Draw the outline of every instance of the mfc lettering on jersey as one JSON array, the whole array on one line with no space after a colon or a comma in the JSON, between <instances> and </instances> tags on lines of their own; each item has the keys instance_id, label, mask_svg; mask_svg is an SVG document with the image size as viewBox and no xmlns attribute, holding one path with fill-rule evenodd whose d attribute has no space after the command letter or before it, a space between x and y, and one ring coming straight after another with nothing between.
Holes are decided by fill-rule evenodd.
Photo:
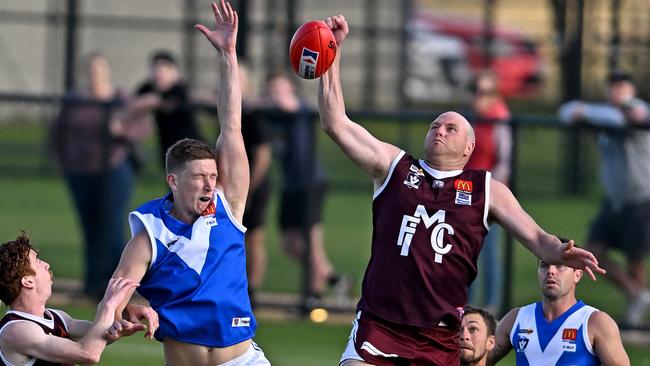
<instances>
[{"instance_id":1,"label":"mfc lettering on jersey","mask_svg":"<svg viewBox=\"0 0 650 366\"><path fill-rule=\"evenodd\" d=\"M490 172L473 170L444 172L429 167L424 161L415 159L402 151L393 162L384 183L375 193L373 199L373 233L371 255L364 278L363 291L357 310L368 312L390 322L421 327L433 327L441 321L454 326L460 325L460 310L466 304L468 286L477 275L477 259L487 230Z\"/></svg>"}]
</instances>

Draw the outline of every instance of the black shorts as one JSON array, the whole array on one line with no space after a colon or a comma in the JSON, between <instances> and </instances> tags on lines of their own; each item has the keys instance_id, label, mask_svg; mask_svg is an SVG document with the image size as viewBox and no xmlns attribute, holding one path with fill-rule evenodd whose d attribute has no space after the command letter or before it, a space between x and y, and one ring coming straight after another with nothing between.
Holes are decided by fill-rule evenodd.
<instances>
[{"instance_id":1,"label":"black shorts","mask_svg":"<svg viewBox=\"0 0 650 366\"><path fill-rule=\"evenodd\" d=\"M650 250L650 202L624 205L621 210L615 211L609 201L604 200L598 213L592 223L588 238L588 242L604 245L608 248L614 248L620 250L629 259L638 259L647 256Z\"/></svg>"},{"instance_id":2,"label":"black shorts","mask_svg":"<svg viewBox=\"0 0 650 366\"><path fill-rule=\"evenodd\" d=\"M284 229L310 227L322 221L322 213L324 196L327 190L327 185L324 183L314 185L311 189L295 191L283 191L280 204L280 227Z\"/></svg>"},{"instance_id":3,"label":"black shorts","mask_svg":"<svg viewBox=\"0 0 650 366\"><path fill-rule=\"evenodd\" d=\"M247 203L243 218L243 224L248 230L252 230L264 225L268 203L271 193L271 183L270 177L267 176L264 180L251 195Z\"/></svg>"}]
</instances>

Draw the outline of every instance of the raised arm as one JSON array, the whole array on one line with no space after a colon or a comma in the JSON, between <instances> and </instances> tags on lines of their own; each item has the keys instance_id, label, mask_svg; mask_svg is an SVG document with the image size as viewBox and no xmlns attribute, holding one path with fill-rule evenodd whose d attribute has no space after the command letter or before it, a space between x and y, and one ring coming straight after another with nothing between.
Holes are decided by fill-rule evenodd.
<instances>
[{"instance_id":1,"label":"raised arm","mask_svg":"<svg viewBox=\"0 0 650 366\"><path fill-rule=\"evenodd\" d=\"M496 221L536 256L550 264L562 264L586 271L594 281L596 272L604 274L604 270L598 266L598 262L591 252L575 247L573 240L563 244L556 236L547 233L524 211L512 193L504 184L492 179L490 185L489 217Z\"/></svg>"},{"instance_id":2,"label":"raised arm","mask_svg":"<svg viewBox=\"0 0 650 366\"><path fill-rule=\"evenodd\" d=\"M349 31L348 25L343 15L326 18L325 23L331 28L334 33L338 47L338 51L335 60L328 71L321 78L319 92L319 109L321 124L323 129L351 160L372 178L376 186L381 185L388 173L391 163L401 150L397 147L379 140L369 133L366 129L349 119L345 111L345 107L340 79L340 57L341 46Z\"/></svg>"},{"instance_id":3,"label":"raised arm","mask_svg":"<svg viewBox=\"0 0 650 366\"><path fill-rule=\"evenodd\" d=\"M213 2L212 7L217 25L213 31L200 24L196 25L197 29L202 32L217 50L220 56L219 69L220 82L217 103L217 109L220 128L220 133L216 144L218 175L218 185L223 191L235 218L241 222L249 187L250 176L248 162L241 132L241 113L242 107L238 63L235 49L238 26L238 16L229 4L222 0L219 6Z\"/></svg>"},{"instance_id":4,"label":"raised arm","mask_svg":"<svg viewBox=\"0 0 650 366\"><path fill-rule=\"evenodd\" d=\"M601 311L595 311L590 317L588 321L588 334L593 347L594 352L603 366L630 366L630 361L623 346L620 333L618 327L613 319L607 314Z\"/></svg>"},{"instance_id":5,"label":"raised arm","mask_svg":"<svg viewBox=\"0 0 650 366\"><path fill-rule=\"evenodd\" d=\"M494 365L508 354L512 348L510 341L510 333L516 319L519 309L519 308L513 309L504 316L498 324L495 332L496 344L494 348L488 353L487 361L487 365Z\"/></svg>"},{"instance_id":6,"label":"raised arm","mask_svg":"<svg viewBox=\"0 0 650 366\"><path fill-rule=\"evenodd\" d=\"M77 342L73 340L52 335L45 334L41 328L33 322L19 321L7 327L3 335L3 340L1 344L4 355L10 359L20 359L26 357L31 357L56 363L74 363L93 364L99 362L101 354L106 346L107 340L104 334L112 323L115 310L124 297L138 285L128 278L110 279L104 298L98 307L96 318L91 326L87 329L87 333Z\"/></svg>"}]
</instances>

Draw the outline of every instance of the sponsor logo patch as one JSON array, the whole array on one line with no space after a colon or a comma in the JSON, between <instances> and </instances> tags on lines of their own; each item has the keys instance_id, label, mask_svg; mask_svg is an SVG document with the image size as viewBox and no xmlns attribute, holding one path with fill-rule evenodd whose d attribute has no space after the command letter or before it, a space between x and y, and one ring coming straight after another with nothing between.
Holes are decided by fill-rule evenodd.
<instances>
[{"instance_id":1,"label":"sponsor logo patch","mask_svg":"<svg viewBox=\"0 0 650 366\"><path fill-rule=\"evenodd\" d=\"M435 189L439 189L444 187L444 182L441 180L437 180L437 179L432 182L432 187Z\"/></svg>"},{"instance_id":2,"label":"sponsor logo patch","mask_svg":"<svg viewBox=\"0 0 650 366\"><path fill-rule=\"evenodd\" d=\"M232 327L249 327L250 325L250 317L237 317L232 319Z\"/></svg>"},{"instance_id":3,"label":"sponsor logo patch","mask_svg":"<svg viewBox=\"0 0 650 366\"><path fill-rule=\"evenodd\" d=\"M578 331L576 328L564 328L562 332L562 350L568 352L576 352L576 342Z\"/></svg>"},{"instance_id":4,"label":"sponsor logo patch","mask_svg":"<svg viewBox=\"0 0 650 366\"><path fill-rule=\"evenodd\" d=\"M527 328L523 328L518 331L518 334L531 334L533 333L533 329Z\"/></svg>"},{"instance_id":5,"label":"sponsor logo patch","mask_svg":"<svg viewBox=\"0 0 650 366\"><path fill-rule=\"evenodd\" d=\"M202 213L201 215L203 216L207 216L212 215L216 213L216 207L214 201L211 201L210 203Z\"/></svg>"},{"instance_id":6,"label":"sponsor logo patch","mask_svg":"<svg viewBox=\"0 0 650 366\"><path fill-rule=\"evenodd\" d=\"M456 193L455 204L460 205L466 205L471 206L472 199L472 195L468 193L461 191L457 191Z\"/></svg>"},{"instance_id":7,"label":"sponsor logo patch","mask_svg":"<svg viewBox=\"0 0 650 366\"><path fill-rule=\"evenodd\" d=\"M562 334L562 340L565 341L575 341L577 338L577 332L578 332L576 328L564 328Z\"/></svg>"},{"instance_id":8,"label":"sponsor logo patch","mask_svg":"<svg viewBox=\"0 0 650 366\"><path fill-rule=\"evenodd\" d=\"M469 181L458 179L457 178L454 182L454 188L458 191L469 193L472 193L473 186L473 182Z\"/></svg>"},{"instance_id":9,"label":"sponsor logo patch","mask_svg":"<svg viewBox=\"0 0 650 366\"><path fill-rule=\"evenodd\" d=\"M304 78L311 79L315 78L315 71L319 55L319 52L314 51L307 48L303 46L299 67L299 75Z\"/></svg>"}]
</instances>

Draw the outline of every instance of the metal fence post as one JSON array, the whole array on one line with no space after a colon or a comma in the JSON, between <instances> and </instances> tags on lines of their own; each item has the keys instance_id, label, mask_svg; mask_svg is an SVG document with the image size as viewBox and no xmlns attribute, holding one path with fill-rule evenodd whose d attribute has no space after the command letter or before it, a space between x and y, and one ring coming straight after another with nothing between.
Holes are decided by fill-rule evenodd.
<instances>
[{"instance_id":1,"label":"metal fence post","mask_svg":"<svg viewBox=\"0 0 650 366\"><path fill-rule=\"evenodd\" d=\"M78 18L79 4L77 0L68 0L67 4L66 21L65 50L65 60L64 83L65 90L68 91L74 89L75 85L75 66L77 55L77 42Z\"/></svg>"}]
</instances>

